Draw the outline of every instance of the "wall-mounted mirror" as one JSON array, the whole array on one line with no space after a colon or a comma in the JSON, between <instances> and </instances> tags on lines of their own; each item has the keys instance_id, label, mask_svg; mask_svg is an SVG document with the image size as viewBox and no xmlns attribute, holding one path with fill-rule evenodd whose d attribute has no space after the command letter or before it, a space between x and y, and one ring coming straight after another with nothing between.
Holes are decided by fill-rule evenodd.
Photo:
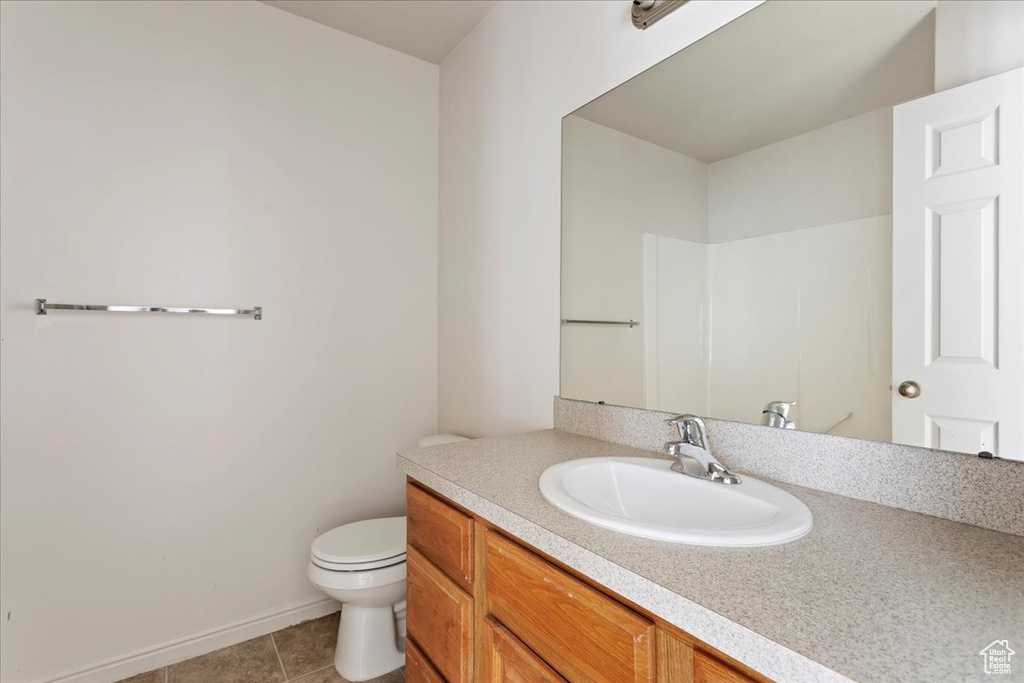
<instances>
[{"instance_id":1,"label":"wall-mounted mirror","mask_svg":"<svg viewBox=\"0 0 1024 683\"><path fill-rule=\"evenodd\" d=\"M887 2L772 0L563 119L561 396L839 435L1024 459L1024 113L1022 69L952 86L941 68L968 37L936 29L936 1Z\"/></svg>"}]
</instances>

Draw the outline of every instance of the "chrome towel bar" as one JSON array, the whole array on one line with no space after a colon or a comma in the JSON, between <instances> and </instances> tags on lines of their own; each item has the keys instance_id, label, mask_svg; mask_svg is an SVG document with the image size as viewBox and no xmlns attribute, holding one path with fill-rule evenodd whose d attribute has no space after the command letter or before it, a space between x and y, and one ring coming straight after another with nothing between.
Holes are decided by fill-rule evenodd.
<instances>
[{"instance_id":1,"label":"chrome towel bar","mask_svg":"<svg viewBox=\"0 0 1024 683\"><path fill-rule=\"evenodd\" d=\"M641 324L634 320L625 321L588 320L577 319L562 319L562 324L579 324L602 325L608 325L627 326L632 328Z\"/></svg>"},{"instance_id":2,"label":"chrome towel bar","mask_svg":"<svg viewBox=\"0 0 1024 683\"><path fill-rule=\"evenodd\" d=\"M173 307L103 305L69 304L50 303L45 299L36 299L36 315L46 315L49 310L97 311L139 313L172 313L230 315L252 315L255 320L262 320L262 307L257 306L252 309L191 308Z\"/></svg>"}]
</instances>

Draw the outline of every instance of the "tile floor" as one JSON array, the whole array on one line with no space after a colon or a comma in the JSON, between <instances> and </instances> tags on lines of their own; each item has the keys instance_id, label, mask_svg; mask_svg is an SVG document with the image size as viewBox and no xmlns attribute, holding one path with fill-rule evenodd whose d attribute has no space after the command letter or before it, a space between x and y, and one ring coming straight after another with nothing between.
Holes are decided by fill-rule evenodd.
<instances>
[{"instance_id":1,"label":"tile floor","mask_svg":"<svg viewBox=\"0 0 1024 683\"><path fill-rule=\"evenodd\" d=\"M340 611L327 616L301 623L273 633L160 669L126 679L118 683L348 683L334 668L333 662ZM405 678L401 669L375 679L370 683L403 683Z\"/></svg>"}]
</instances>

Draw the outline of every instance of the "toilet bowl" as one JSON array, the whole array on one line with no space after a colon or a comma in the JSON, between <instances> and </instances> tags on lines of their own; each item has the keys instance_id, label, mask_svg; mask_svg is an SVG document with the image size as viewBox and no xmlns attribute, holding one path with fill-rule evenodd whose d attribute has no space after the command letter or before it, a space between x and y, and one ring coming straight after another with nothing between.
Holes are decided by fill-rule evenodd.
<instances>
[{"instance_id":1,"label":"toilet bowl","mask_svg":"<svg viewBox=\"0 0 1024 683\"><path fill-rule=\"evenodd\" d=\"M404 624L404 608L406 581L405 516L361 521L332 529L313 542L307 574L311 582L329 596L343 603L335 657L335 668L348 681L365 681L397 669L404 664L404 635L398 628Z\"/></svg>"},{"instance_id":2,"label":"toilet bowl","mask_svg":"<svg viewBox=\"0 0 1024 683\"><path fill-rule=\"evenodd\" d=\"M406 518L402 516L365 520L337 527L319 536L312 544L307 573L309 580L327 595L342 603L342 608L335 657L335 668L344 679L355 682L370 680L401 667L405 659ZM465 440L454 435L436 435L419 440L421 446Z\"/></svg>"}]
</instances>

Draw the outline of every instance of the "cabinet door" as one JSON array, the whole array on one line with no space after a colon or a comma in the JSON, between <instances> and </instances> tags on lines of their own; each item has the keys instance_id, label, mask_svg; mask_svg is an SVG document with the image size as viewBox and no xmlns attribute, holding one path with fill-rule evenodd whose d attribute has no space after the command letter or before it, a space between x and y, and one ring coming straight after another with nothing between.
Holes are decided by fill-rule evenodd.
<instances>
[{"instance_id":1,"label":"cabinet door","mask_svg":"<svg viewBox=\"0 0 1024 683\"><path fill-rule=\"evenodd\" d=\"M694 683L693 659L694 653L691 645L670 631L664 628L658 628L656 633L657 643L657 678L660 683Z\"/></svg>"},{"instance_id":2,"label":"cabinet door","mask_svg":"<svg viewBox=\"0 0 1024 683\"><path fill-rule=\"evenodd\" d=\"M756 683L752 678L711 656L699 651L693 651L693 683Z\"/></svg>"},{"instance_id":3,"label":"cabinet door","mask_svg":"<svg viewBox=\"0 0 1024 683\"><path fill-rule=\"evenodd\" d=\"M531 651L506 629L491 618L487 618L484 628L484 667L481 678L484 683L564 683L564 679L560 676L546 663Z\"/></svg>"},{"instance_id":4,"label":"cabinet door","mask_svg":"<svg viewBox=\"0 0 1024 683\"><path fill-rule=\"evenodd\" d=\"M443 678L436 670L423 654L416 646L411 639L407 639L406 644L406 659L405 680L409 683L445 683Z\"/></svg>"},{"instance_id":5,"label":"cabinet door","mask_svg":"<svg viewBox=\"0 0 1024 683\"><path fill-rule=\"evenodd\" d=\"M473 613L473 600L446 575L414 548L410 546L408 550L407 628L409 636L449 683L469 683L472 675L473 657L472 649L473 637L472 617Z\"/></svg>"}]
</instances>

